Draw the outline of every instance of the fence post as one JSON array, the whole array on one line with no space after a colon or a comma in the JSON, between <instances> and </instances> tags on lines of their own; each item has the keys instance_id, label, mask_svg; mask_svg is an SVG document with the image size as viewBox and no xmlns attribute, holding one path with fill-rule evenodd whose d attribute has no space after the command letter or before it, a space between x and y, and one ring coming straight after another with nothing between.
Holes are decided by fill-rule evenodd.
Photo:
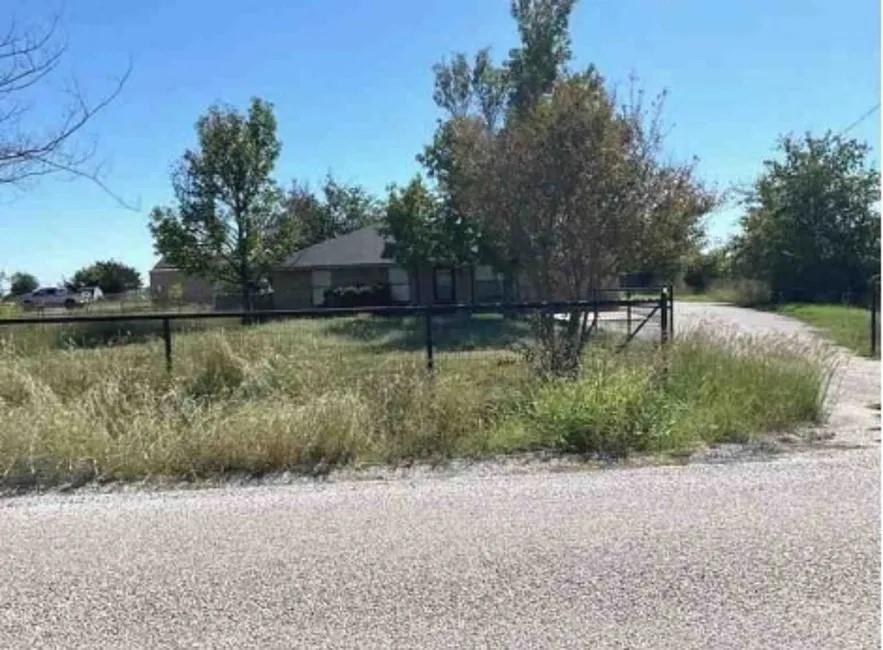
<instances>
[{"instance_id":1,"label":"fence post","mask_svg":"<svg viewBox=\"0 0 883 650\"><path fill-rule=\"evenodd\" d=\"M674 340L674 291L673 284L668 285L669 318L668 320L669 332L669 338Z\"/></svg>"},{"instance_id":2,"label":"fence post","mask_svg":"<svg viewBox=\"0 0 883 650\"><path fill-rule=\"evenodd\" d=\"M597 288L593 287L593 319L594 327L596 331L595 334L600 328L599 317L598 292Z\"/></svg>"},{"instance_id":3,"label":"fence post","mask_svg":"<svg viewBox=\"0 0 883 650\"><path fill-rule=\"evenodd\" d=\"M426 352L427 368L430 373L434 371L433 347L432 330L432 307L427 304L425 312L425 336Z\"/></svg>"},{"instance_id":4,"label":"fence post","mask_svg":"<svg viewBox=\"0 0 883 650\"><path fill-rule=\"evenodd\" d=\"M167 372L171 373L172 369L172 345L171 336L170 319L164 317L163 322L163 335L165 352L166 368Z\"/></svg>"},{"instance_id":5,"label":"fence post","mask_svg":"<svg viewBox=\"0 0 883 650\"><path fill-rule=\"evenodd\" d=\"M626 291L627 311L627 336L631 336L632 316L631 293L630 289Z\"/></svg>"},{"instance_id":6,"label":"fence post","mask_svg":"<svg viewBox=\"0 0 883 650\"><path fill-rule=\"evenodd\" d=\"M877 311L879 303L878 286L875 282L871 282L871 297L870 342L870 356L875 358L877 351L877 338L876 334L877 326Z\"/></svg>"},{"instance_id":7,"label":"fence post","mask_svg":"<svg viewBox=\"0 0 883 650\"><path fill-rule=\"evenodd\" d=\"M664 346L668 340L668 317L669 313L668 306L668 288L662 288L660 295L660 301L659 305L660 315L660 341Z\"/></svg>"}]
</instances>

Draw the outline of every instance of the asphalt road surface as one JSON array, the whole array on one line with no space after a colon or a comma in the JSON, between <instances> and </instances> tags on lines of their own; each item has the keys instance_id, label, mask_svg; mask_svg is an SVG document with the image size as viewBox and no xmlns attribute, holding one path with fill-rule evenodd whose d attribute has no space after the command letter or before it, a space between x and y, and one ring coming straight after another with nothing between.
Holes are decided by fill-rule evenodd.
<instances>
[{"instance_id":1,"label":"asphalt road surface","mask_svg":"<svg viewBox=\"0 0 883 650\"><path fill-rule=\"evenodd\" d=\"M880 642L879 428L869 403L879 401L879 363L843 357L833 396L830 425L836 437L812 450L681 466L555 472L484 469L383 481L350 481L210 490L21 497L0 501L0 648L147 647L278 648L307 647L877 648ZM711 318L752 331L779 331L810 337L806 329L784 318L726 307L678 305L678 329Z\"/></svg>"}]
</instances>

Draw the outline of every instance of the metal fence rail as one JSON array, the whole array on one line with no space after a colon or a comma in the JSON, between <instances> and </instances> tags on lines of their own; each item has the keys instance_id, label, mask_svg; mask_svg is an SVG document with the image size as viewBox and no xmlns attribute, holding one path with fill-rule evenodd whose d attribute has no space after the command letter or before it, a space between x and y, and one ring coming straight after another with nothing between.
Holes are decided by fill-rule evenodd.
<instances>
[{"instance_id":1,"label":"metal fence rail","mask_svg":"<svg viewBox=\"0 0 883 650\"><path fill-rule=\"evenodd\" d=\"M322 319L359 316L411 317L423 320L423 344L427 368L431 371L435 366L437 329L445 317L487 315L508 316L530 314L570 314L576 312L593 317L593 327L601 327L603 323L625 323L625 345L643 331L656 316L659 321L659 342L664 344L673 334L672 287L650 288L625 288L594 291L592 300L566 301L539 301L512 303L441 304L363 307L332 307L326 308L217 311L110 313L79 315L46 315L31 317L0 319L0 329L36 325L73 325L93 323L154 322L161 324L161 334L167 370L172 371L173 350L172 341L172 324L178 321L204 321L236 318L244 324L256 324L277 320ZM624 310L625 318L602 318L601 314L620 313Z\"/></svg>"}]
</instances>

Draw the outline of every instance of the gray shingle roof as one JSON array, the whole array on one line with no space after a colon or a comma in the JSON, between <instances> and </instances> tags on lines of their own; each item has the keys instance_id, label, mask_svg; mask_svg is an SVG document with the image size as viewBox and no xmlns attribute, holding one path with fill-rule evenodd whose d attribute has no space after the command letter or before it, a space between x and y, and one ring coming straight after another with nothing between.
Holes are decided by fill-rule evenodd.
<instances>
[{"instance_id":1,"label":"gray shingle roof","mask_svg":"<svg viewBox=\"0 0 883 650\"><path fill-rule=\"evenodd\" d=\"M375 226L367 226L350 233L312 245L295 253L279 265L283 269L300 269L320 267L379 266L394 266L394 260L382 257L386 241Z\"/></svg>"},{"instance_id":2,"label":"gray shingle roof","mask_svg":"<svg viewBox=\"0 0 883 650\"><path fill-rule=\"evenodd\" d=\"M301 269L321 267L382 266L394 266L394 260L382 257L386 241L375 226L367 226L350 233L318 243L296 252L284 260L278 267L284 269ZM162 257L153 267L152 271L178 270Z\"/></svg>"},{"instance_id":3,"label":"gray shingle roof","mask_svg":"<svg viewBox=\"0 0 883 650\"><path fill-rule=\"evenodd\" d=\"M151 270L153 271L170 270L177 270L177 267L168 262L165 258L161 258L154 266Z\"/></svg>"}]
</instances>

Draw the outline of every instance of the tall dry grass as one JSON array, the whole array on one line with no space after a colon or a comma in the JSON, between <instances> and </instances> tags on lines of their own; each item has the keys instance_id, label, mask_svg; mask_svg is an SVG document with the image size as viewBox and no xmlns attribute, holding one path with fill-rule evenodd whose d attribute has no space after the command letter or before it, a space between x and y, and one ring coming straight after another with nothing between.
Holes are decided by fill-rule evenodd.
<instances>
[{"instance_id":1,"label":"tall dry grass","mask_svg":"<svg viewBox=\"0 0 883 650\"><path fill-rule=\"evenodd\" d=\"M440 355L436 376L427 376L421 350L372 345L360 339L338 335L339 322L314 321L181 334L175 338L175 369L171 376L165 373L161 343L155 340L123 346L25 351L8 344L0 353L0 484L7 486L47 485L93 479L131 479L154 476L203 477L236 471L254 474L283 470L311 471L337 464L385 463L540 448L617 455L635 451L685 449L720 440L746 440L761 433L820 418L827 369L823 359L788 342L721 343L699 335L677 342L662 352L641 343L621 355L604 348L590 348L581 378L573 382L541 381L531 375L527 365L505 350L486 349L478 355Z\"/></svg>"}]
</instances>

